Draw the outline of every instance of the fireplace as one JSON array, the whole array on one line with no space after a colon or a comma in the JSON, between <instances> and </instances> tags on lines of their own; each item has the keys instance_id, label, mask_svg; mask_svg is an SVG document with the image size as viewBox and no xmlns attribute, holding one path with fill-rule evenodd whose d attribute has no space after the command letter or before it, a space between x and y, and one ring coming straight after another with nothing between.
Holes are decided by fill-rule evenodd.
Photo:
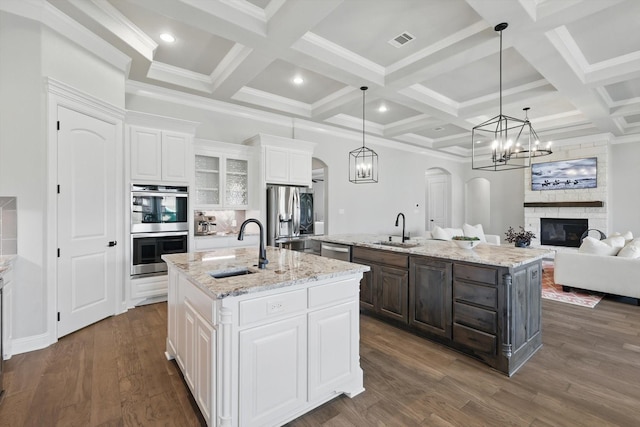
<instances>
[{"instance_id":1,"label":"fireplace","mask_svg":"<svg viewBox=\"0 0 640 427\"><path fill-rule=\"evenodd\" d=\"M574 219L552 218L540 218L540 244L545 245L575 247L580 247L580 239L583 233L588 230L588 219Z\"/></svg>"}]
</instances>

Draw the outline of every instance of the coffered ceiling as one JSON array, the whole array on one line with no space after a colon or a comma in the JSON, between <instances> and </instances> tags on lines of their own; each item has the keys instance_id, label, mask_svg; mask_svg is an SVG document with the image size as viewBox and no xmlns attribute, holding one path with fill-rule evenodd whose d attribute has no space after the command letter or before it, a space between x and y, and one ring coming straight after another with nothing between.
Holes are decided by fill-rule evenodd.
<instances>
[{"instance_id":1,"label":"coffered ceiling","mask_svg":"<svg viewBox=\"0 0 640 427\"><path fill-rule=\"evenodd\" d=\"M611 134L616 137L640 133L640 1L634 0L47 0L52 5L133 59L128 79L218 100L343 128L362 129L362 85L368 86L365 111L367 132L395 141L464 156L469 156L471 127L499 113L499 33L494 31L494 25L504 21L510 25L503 33L503 113L524 119L523 107L530 107L529 118L540 136L547 141L597 134ZM402 34L413 39L403 45L393 45L390 41ZM177 41L168 44L159 38L161 33L170 32ZM303 78L303 84L292 83L295 76Z\"/></svg>"}]
</instances>

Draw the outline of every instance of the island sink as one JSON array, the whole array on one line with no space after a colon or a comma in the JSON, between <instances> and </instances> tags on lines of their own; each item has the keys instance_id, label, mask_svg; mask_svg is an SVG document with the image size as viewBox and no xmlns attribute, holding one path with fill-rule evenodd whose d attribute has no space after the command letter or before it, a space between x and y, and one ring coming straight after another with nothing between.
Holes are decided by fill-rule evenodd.
<instances>
[{"instance_id":1,"label":"island sink","mask_svg":"<svg viewBox=\"0 0 640 427\"><path fill-rule=\"evenodd\" d=\"M219 279L244 275L255 273L252 271L250 271L248 267L239 267L239 268L224 270L208 272L209 275L215 279Z\"/></svg>"},{"instance_id":2,"label":"island sink","mask_svg":"<svg viewBox=\"0 0 640 427\"><path fill-rule=\"evenodd\" d=\"M379 241L381 242L376 242L373 244L379 244L379 245L396 247L409 248L415 247L421 245L419 244L420 243L404 241L406 242L386 241Z\"/></svg>"}]
</instances>

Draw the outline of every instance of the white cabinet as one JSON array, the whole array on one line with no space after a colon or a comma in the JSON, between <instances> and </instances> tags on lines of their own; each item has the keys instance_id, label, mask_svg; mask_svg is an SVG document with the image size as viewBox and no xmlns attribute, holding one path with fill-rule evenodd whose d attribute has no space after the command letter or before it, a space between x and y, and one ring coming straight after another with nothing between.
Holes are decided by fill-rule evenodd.
<instances>
[{"instance_id":1,"label":"white cabinet","mask_svg":"<svg viewBox=\"0 0 640 427\"><path fill-rule=\"evenodd\" d=\"M261 149L263 175L262 176L263 184L276 184L305 186L310 187L312 184L311 178L312 172L312 159L315 143L299 140L260 134L244 142L245 144L258 147Z\"/></svg>"},{"instance_id":2,"label":"white cabinet","mask_svg":"<svg viewBox=\"0 0 640 427\"><path fill-rule=\"evenodd\" d=\"M188 164L189 144L191 140L191 135L144 127L130 126L130 136L131 180L142 183L159 181L180 182L188 182Z\"/></svg>"},{"instance_id":3,"label":"white cabinet","mask_svg":"<svg viewBox=\"0 0 640 427\"><path fill-rule=\"evenodd\" d=\"M302 151L296 151L279 147L266 146L265 149L265 179L266 183L311 186L312 164L312 152Z\"/></svg>"},{"instance_id":4,"label":"white cabinet","mask_svg":"<svg viewBox=\"0 0 640 427\"><path fill-rule=\"evenodd\" d=\"M195 144L195 175L194 206L199 210L218 209L248 209L250 202L250 181L251 157L246 147L233 144L229 144L210 141L197 140Z\"/></svg>"},{"instance_id":5,"label":"white cabinet","mask_svg":"<svg viewBox=\"0 0 640 427\"><path fill-rule=\"evenodd\" d=\"M306 315L299 316L258 327L251 328L240 332L239 390L240 390L239 402L240 426L256 426L275 425L281 418L283 413L289 413L304 406L306 400Z\"/></svg>"},{"instance_id":6,"label":"white cabinet","mask_svg":"<svg viewBox=\"0 0 640 427\"><path fill-rule=\"evenodd\" d=\"M359 353L358 326L359 306L355 301L309 313L308 324L309 371L308 386L309 400L313 401L341 387L345 382L357 376L359 368L358 359L355 355Z\"/></svg>"},{"instance_id":7,"label":"white cabinet","mask_svg":"<svg viewBox=\"0 0 640 427\"><path fill-rule=\"evenodd\" d=\"M169 264L169 284L167 357L175 357L186 382L208 425L233 425L250 426L281 425L343 393L352 397L363 391L363 374L359 364L359 309L358 300L361 273L331 279L221 299L212 298L173 265Z\"/></svg>"}]
</instances>

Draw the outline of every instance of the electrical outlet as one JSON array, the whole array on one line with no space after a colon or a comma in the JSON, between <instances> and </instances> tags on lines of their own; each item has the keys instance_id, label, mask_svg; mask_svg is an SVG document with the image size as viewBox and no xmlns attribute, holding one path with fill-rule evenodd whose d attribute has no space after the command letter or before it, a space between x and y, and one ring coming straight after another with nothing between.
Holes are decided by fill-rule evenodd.
<instances>
[{"instance_id":1,"label":"electrical outlet","mask_svg":"<svg viewBox=\"0 0 640 427\"><path fill-rule=\"evenodd\" d=\"M268 305L267 310L269 314L274 313L276 313L284 311L284 303L281 301L270 301L272 302L268 302Z\"/></svg>"}]
</instances>

